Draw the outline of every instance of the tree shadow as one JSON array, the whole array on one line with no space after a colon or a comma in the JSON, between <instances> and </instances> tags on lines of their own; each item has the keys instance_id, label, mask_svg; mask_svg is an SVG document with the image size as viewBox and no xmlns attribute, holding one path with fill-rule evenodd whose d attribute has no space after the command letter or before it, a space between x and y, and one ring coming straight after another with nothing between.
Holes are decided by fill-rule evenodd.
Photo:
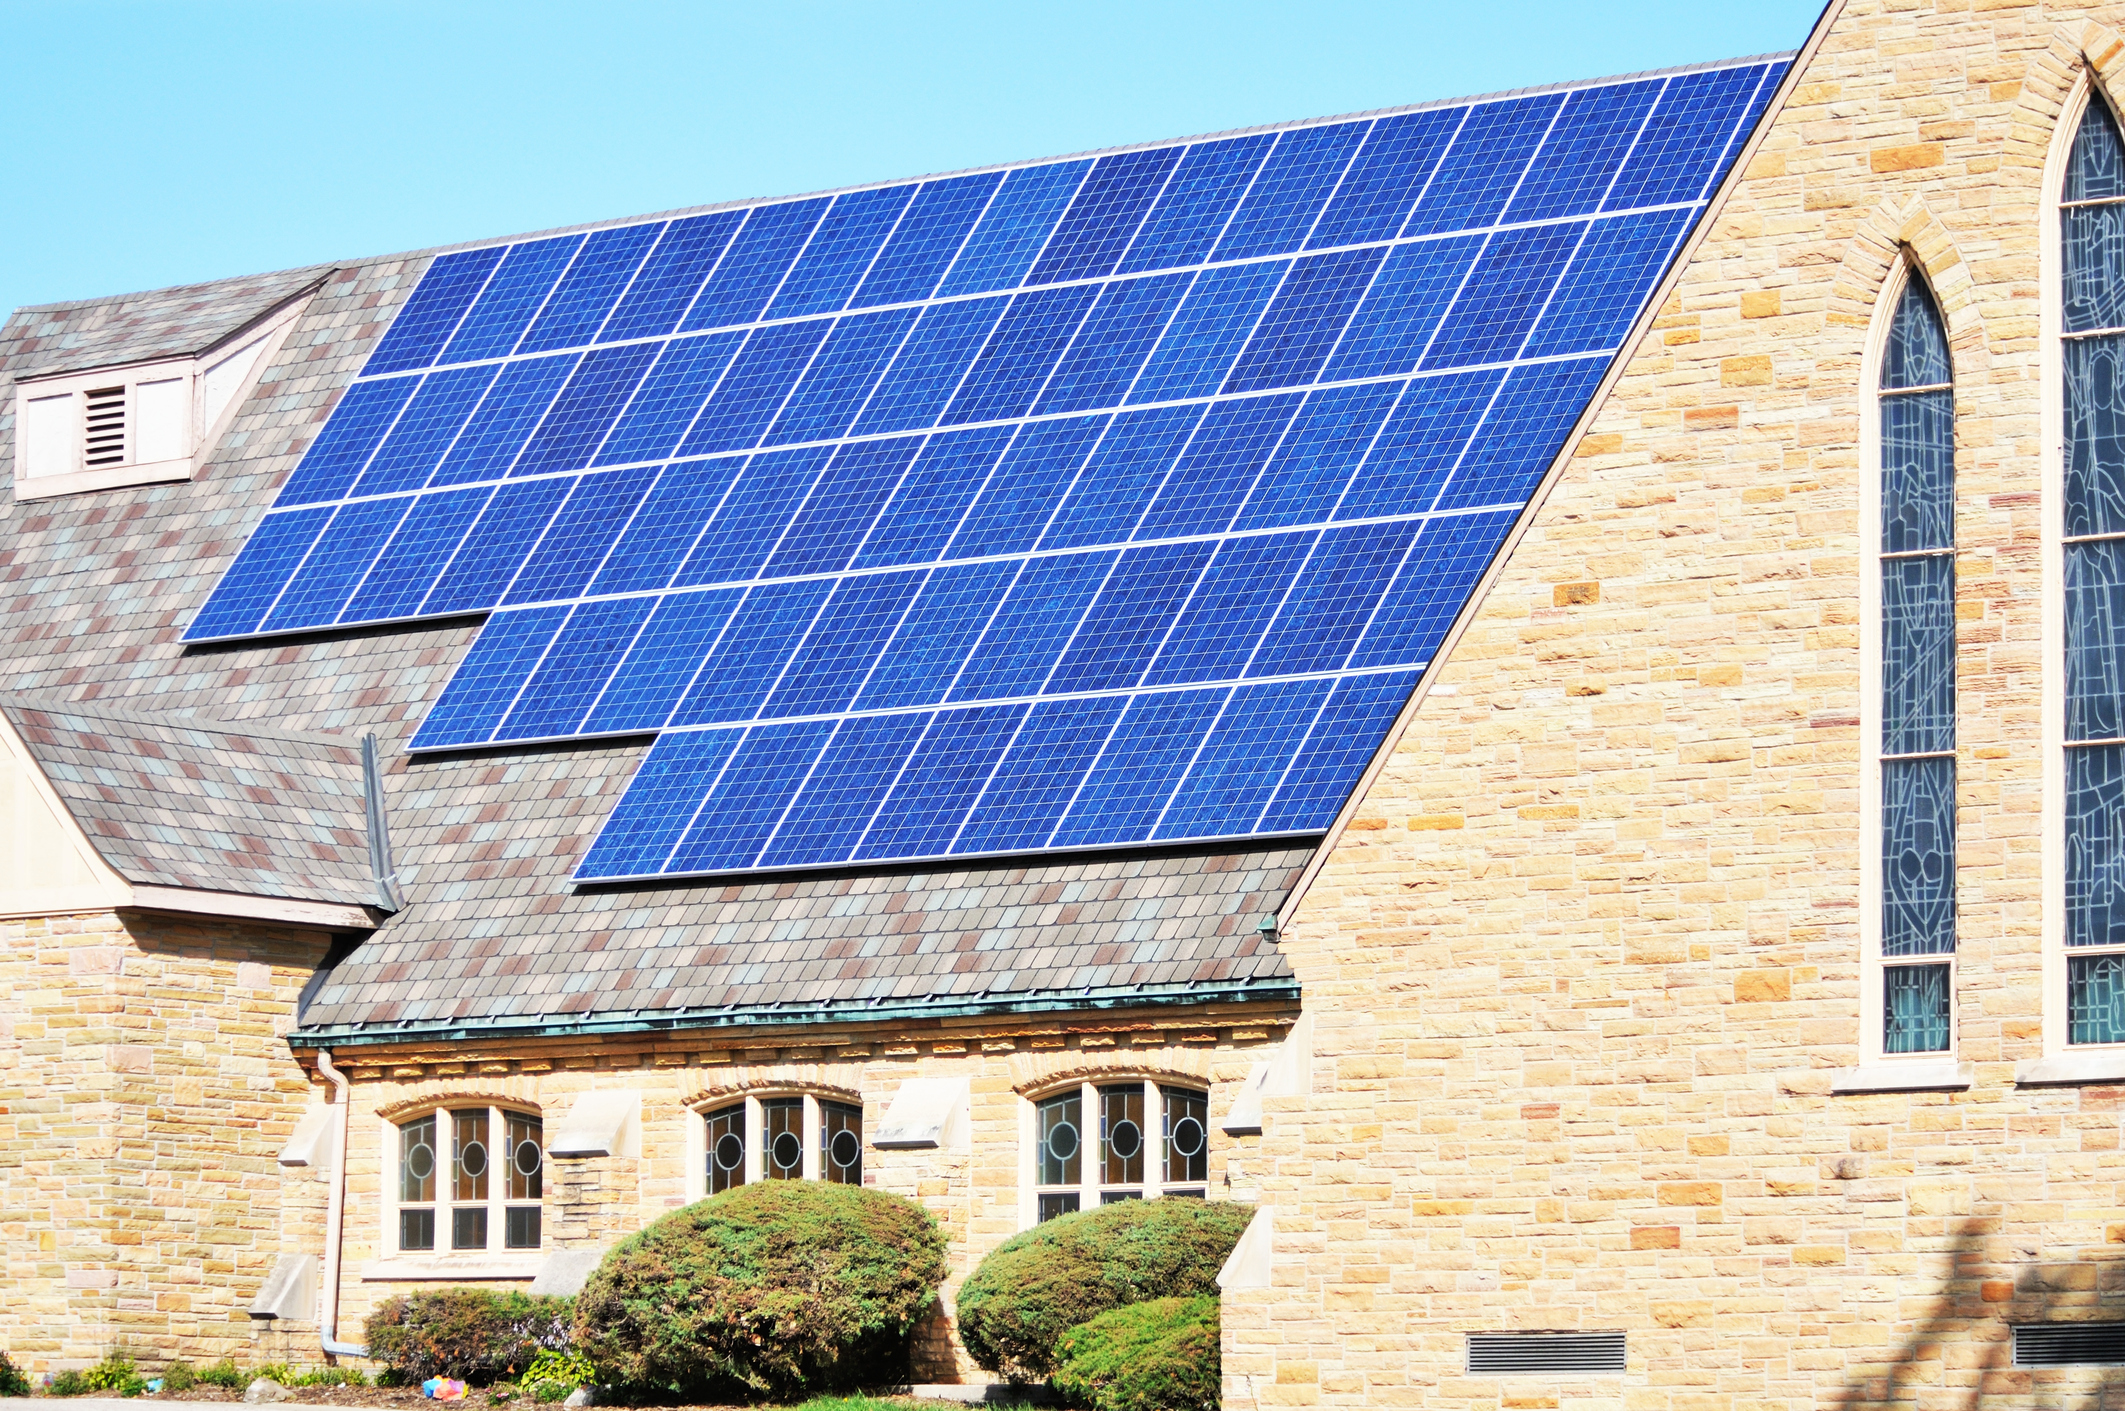
<instances>
[{"instance_id":1,"label":"tree shadow","mask_svg":"<svg viewBox=\"0 0 2125 1411\"><path fill-rule=\"evenodd\" d=\"M1874 1408L1970 1409L2006 1400L2051 1411L2096 1411L2125 1404L2125 1366L2022 1367L2015 1365L2012 1329L2017 1325L2122 1321L2125 1311L2104 1297L2125 1288L2125 1250L2102 1246L2073 1248L2049 1259L2032 1225L2011 1226L2000 1214L1950 1216L1946 1239L1937 1251L1919 1251L1929 1264L1945 1264L1941 1285L1920 1316L1903 1330L1884 1359L1853 1366L1833 1403L1843 1411L1870 1411Z\"/></svg>"}]
</instances>

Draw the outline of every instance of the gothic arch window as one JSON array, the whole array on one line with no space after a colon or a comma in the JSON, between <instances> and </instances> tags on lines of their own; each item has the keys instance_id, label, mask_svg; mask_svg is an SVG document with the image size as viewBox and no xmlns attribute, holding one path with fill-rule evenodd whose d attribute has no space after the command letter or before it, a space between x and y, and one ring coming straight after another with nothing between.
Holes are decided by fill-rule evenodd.
<instances>
[{"instance_id":1,"label":"gothic arch window","mask_svg":"<svg viewBox=\"0 0 2125 1411\"><path fill-rule=\"evenodd\" d=\"M2100 93L2091 93L2073 137L2060 192L2059 362L2063 387L2062 472L2058 498L2060 601L2063 641L2063 918L2065 1042L2071 1045L2125 1044L2125 150L2114 115Z\"/></svg>"},{"instance_id":2,"label":"gothic arch window","mask_svg":"<svg viewBox=\"0 0 2125 1411\"><path fill-rule=\"evenodd\" d=\"M1879 487L1871 509L1878 687L1873 693L1873 828L1877 864L1870 968L1875 1052L1885 1058L1944 1054L1953 1048L1954 957L1956 946L1956 712L1954 394L1945 323L1924 277L1907 261L1889 289L1889 317L1875 384Z\"/></svg>"}]
</instances>

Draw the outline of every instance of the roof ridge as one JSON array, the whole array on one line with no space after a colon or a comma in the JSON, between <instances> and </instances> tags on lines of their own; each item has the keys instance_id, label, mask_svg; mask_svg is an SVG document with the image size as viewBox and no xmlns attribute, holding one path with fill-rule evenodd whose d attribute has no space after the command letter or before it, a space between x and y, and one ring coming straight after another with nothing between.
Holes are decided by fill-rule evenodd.
<instances>
[{"instance_id":1,"label":"roof ridge","mask_svg":"<svg viewBox=\"0 0 2125 1411\"><path fill-rule=\"evenodd\" d=\"M35 710L53 714L68 714L162 728L190 729L222 734L236 734L359 750L360 738L324 732L290 730L276 726L231 722L183 713L158 713L89 702L60 701L39 693L0 690L0 709L12 715L19 710Z\"/></svg>"},{"instance_id":2,"label":"roof ridge","mask_svg":"<svg viewBox=\"0 0 2125 1411\"><path fill-rule=\"evenodd\" d=\"M205 291L264 280L315 274L320 280L350 263L367 263L371 261L326 261L172 285L133 290L86 298L17 306L10 312L9 321L18 313L75 312L124 303L151 296L181 294L192 290Z\"/></svg>"}]
</instances>

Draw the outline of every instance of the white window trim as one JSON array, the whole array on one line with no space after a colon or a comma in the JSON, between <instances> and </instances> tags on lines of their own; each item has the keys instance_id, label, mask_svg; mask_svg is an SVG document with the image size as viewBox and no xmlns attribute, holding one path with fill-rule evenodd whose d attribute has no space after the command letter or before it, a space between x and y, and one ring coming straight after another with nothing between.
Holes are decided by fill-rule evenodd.
<instances>
[{"instance_id":1,"label":"white window trim","mask_svg":"<svg viewBox=\"0 0 2125 1411\"><path fill-rule=\"evenodd\" d=\"M1949 964L1950 1040L1948 1049L1907 1055L1885 1052L1883 1011L1887 958L1882 955L1883 831L1881 746L1883 737L1881 519L1883 484L1880 375L1897 307L1915 271L1909 250L1900 250L1884 283L1867 331L1860 373L1862 412L1860 420L1861 690L1859 711L1862 771L1860 809L1861 906L1860 1067L1840 1072L1835 1091L1892 1091L1915 1082L1922 1087L1957 1086L1961 1008L1957 1000L1959 937L1956 953L1898 963ZM1960 738L1958 730L1958 795L1960 778ZM1960 520L1959 493L1953 517Z\"/></svg>"},{"instance_id":2,"label":"white window trim","mask_svg":"<svg viewBox=\"0 0 2125 1411\"><path fill-rule=\"evenodd\" d=\"M2125 1072L2125 1045L2068 1045L2066 856L2065 637L2063 589L2064 393L2063 362L2063 235L2059 209L2073 144L2091 101L2102 101L2085 66L2058 118L2047 155L2040 207L2040 345L2041 373L2040 562L2042 605L2041 727L2043 742L2041 852L2042 1058L2017 1065L2017 1082L2105 1081L2091 1074Z\"/></svg>"},{"instance_id":3,"label":"white window trim","mask_svg":"<svg viewBox=\"0 0 2125 1411\"><path fill-rule=\"evenodd\" d=\"M1069 1188L1041 1186L1038 1182L1038 1110L1040 1103L1077 1089L1080 1095L1080 1119L1088 1129L1097 1121L1099 1089L1137 1083L1145 1089L1145 1134L1143 1200L1162 1198L1167 1185L1163 1181L1165 1133L1162 1087L1184 1089L1204 1097L1206 1113L1204 1128L1206 1177L1201 1184L1207 1200L1211 1189L1208 1158L1211 1124L1208 1119L1209 1085L1200 1082L1176 1081L1121 1072L1048 1087L1024 1095L1019 1104L1020 1230L1038 1225L1039 1196ZM1081 1212L1100 1207L1103 1184L1096 1178L1095 1139L1081 1135L1080 1183L1075 1187ZM1194 1189L1198 1182L1172 1183L1175 1189Z\"/></svg>"},{"instance_id":4,"label":"white window trim","mask_svg":"<svg viewBox=\"0 0 2125 1411\"><path fill-rule=\"evenodd\" d=\"M464 1277L518 1277L512 1273L477 1273L476 1268L512 1268L525 1261L534 1267L551 1250L547 1235L545 1178L549 1175L543 1113L528 1106L507 1107L470 1097L463 1102L440 1101L431 1108L381 1119L381 1224L377 1248L383 1255L375 1267L433 1267L442 1273L366 1273L364 1278L410 1278L453 1277L452 1270L464 1271ZM488 1247L482 1250L450 1249L450 1213L455 1203L447 1198L453 1112L483 1107L488 1111L490 1148L510 1113L540 1120L542 1151L540 1242L538 1246L513 1250L506 1246L506 1207L532 1203L507 1199L507 1179L491 1157L488 1187ZM422 1204L435 1211L435 1246L429 1250L404 1250L399 1247L399 1213L404 1206L399 1197L400 1127L432 1116L436 1118L436 1200Z\"/></svg>"},{"instance_id":5,"label":"white window trim","mask_svg":"<svg viewBox=\"0 0 2125 1411\"><path fill-rule=\"evenodd\" d=\"M707 1117L742 1102L745 1109L745 1184L750 1185L765 1180L765 1102L778 1099L802 1098L804 1147L801 1180L822 1180L822 1103L853 1107L861 1114L866 1110L862 1101L851 1102L836 1094L825 1097L806 1089L772 1087L746 1091L742 1096L727 1095L692 1105L687 1126L687 1199L689 1204L708 1197L706 1126ZM859 1116L863 1136L863 1184L869 1183L871 1146L868 1124Z\"/></svg>"},{"instance_id":6,"label":"white window trim","mask_svg":"<svg viewBox=\"0 0 2125 1411\"><path fill-rule=\"evenodd\" d=\"M15 390L14 492L20 502L129 486L186 481L199 474L265 371L271 366L308 301L307 292L276 307L199 355L122 363L83 372L72 372L18 381ZM29 403L58 395L76 399L72 412L79 420L81 398L89 391L115 386L126 388L128 449L137 425L137 387L143 383L182 381L186 418L177 438L184 454L145 462L130 459L118 465L35 476L29 474ZM207 405L207 374L226 359L254 346L258 349L247 372L219 407ZM70 434L78 447L79 426Z\"/></svg>"}]
</instances>

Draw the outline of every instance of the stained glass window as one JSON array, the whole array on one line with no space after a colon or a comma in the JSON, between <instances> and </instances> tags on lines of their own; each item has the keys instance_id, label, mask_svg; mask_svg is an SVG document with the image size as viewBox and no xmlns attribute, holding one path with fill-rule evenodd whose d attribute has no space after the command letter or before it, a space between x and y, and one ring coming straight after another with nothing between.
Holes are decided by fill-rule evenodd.
<instances>
[{"instance_id":1,"label":"stained glass window","mask_svg":"<svg viewBox=\"0 0 2125 1411\"><path fill-rule=\"evenodd\" d=\"M435 1111L398 1125L399 1167L396 1194L398 1250L406 1252L436 1251L441 1236L452 1250L486 1250L494 1247L497 1228L503 1249L532 1250L541 1247L543 1166L543 1126L538 1116L506 1109L483 1106Z\"/></svg>"},{"instance_id":2,"label":"stained glass window","mask_svg":"<svg viewBox=\"0 0 2125 1411\"><path fill-rule=\"evenodd\" d=\"M1206 1197L1209 1178L1208 1097L1200 1090L1136 1080L1118 1083L1074 1085L1034 1101L1032 1172L1035 1219L1042 1221L1108 1203L1149 1198Z\"/></svg>"},{"instance_id":3,"label":"stained glass window","mask_svg":"<svg viewBox=\"0 0 2125 1411\"><path fill-rule=\"evenodd\" d=\"M861 1107L803 1095L755 1096L704 1112L703 1193L712 1196L754 1180L816 1179L834 1183L860 1185L863 1179L863 1131Z\"/></svg>"},{"instance_id":4,"label":"stained glass window","mask_svg":"<svg viewBox=\"0 0 2125 1411\"><path fill-rule=\"evenodd\" d=\"M2065 436L2062 496L2065 719L2065 892L2069 1043L2125 1043L2125 742L2125 620L2125 152L2114 117L2101 96L2092 96L2075 138L2062 195L2062 308Z\"/></svg>"},{"instance_id":5,"label":"stained glass window","mask_svg":"<svg viewBox=\"0 0 2125 1411\"><path fill-rule=\"evenodd\" d=\"M1882 1052L1889 1054L1940 1052L1951 1046L1952 963L1910 964L1909 958L1951 956L1955 948L1955 741L1954 412L1947 338L1937 305L1915 270L1905 279L1893 313L1878 386L1881 452L1879 562L1881 649L1880 737L1881 880L1880 953L1884 962Z\"/></svg>"}]
</instances>

